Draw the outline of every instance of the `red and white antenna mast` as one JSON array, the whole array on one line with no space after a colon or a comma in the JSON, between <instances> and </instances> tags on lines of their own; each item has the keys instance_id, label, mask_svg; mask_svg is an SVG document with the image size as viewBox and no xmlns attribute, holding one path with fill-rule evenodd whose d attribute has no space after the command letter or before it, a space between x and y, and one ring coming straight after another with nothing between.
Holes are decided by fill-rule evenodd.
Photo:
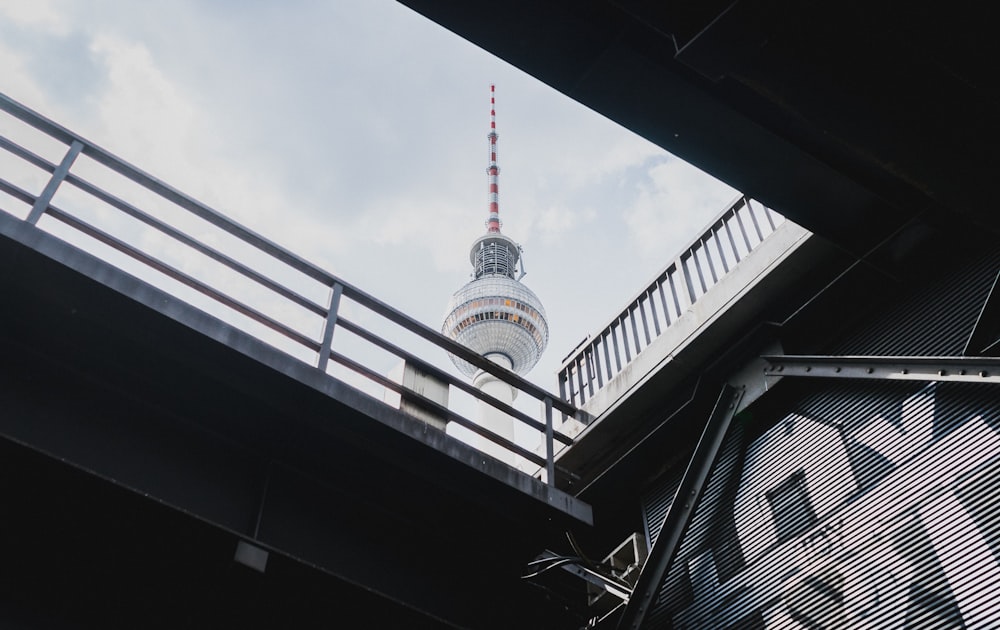
<instances>
[{"instance_id":1,"label":"red and white antenna mast","mask_svg":"<svg viewBox=\"0 0 1000 630\"><path fill-rule=\"evenodd\" d=\"M495 104L495 84L490 85L491 118L490 131L488 135L489 149L489 165L487 170L489 186L489 216L486 224L488 233L499 233L501 225L498 207L498 178L499 168L497 162L497 142Z\"/></svg>"}]
</instances>

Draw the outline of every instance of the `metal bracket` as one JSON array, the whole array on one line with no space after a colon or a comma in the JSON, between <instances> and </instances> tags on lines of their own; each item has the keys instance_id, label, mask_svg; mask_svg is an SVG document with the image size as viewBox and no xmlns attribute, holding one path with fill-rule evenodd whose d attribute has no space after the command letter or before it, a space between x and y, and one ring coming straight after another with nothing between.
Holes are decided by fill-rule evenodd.
<instances>
[{"instance_id":1,"label":"metal bracket","mask_svg":"<svg viewBox=\"0 0 1000 630\"><path fill-rule=\"evenodd\" d=\"M911 357L784 355L764 355L763 359L769 363L764 370L765 377L799 377L954 382L967 382L1000 384L1000 358L988 357Z\"/></svg>"},{"instance_id":2,"label":"metal bracket","mask_svg":"<svg viewBox=\"0 0 1000 630\"><path fill-rule=\"evenodd\" d=\"M618 624L619 629L638 630L642 625L669 570L704 489L724 439L744 391L727 383L723 388L697 445L674 498L667 512L659 535L653 545L639 575L631 597L629 598Z\"/></svg>"},{"instance_id":3,"label":"metal bracket","mask_svg":"<svg viewBox=\"0 0 1000 630\"><path fill-rule=\"evenodd\" d=\"M729 384L744 391L736 410L736 414L741 412L767 393L780 379L767 377L765 370L768 366L768 362L760 356L755 356L750 358L740 367L731 371L726 379ZM780 341L772 340L761 350L768 355L780 355L784 351Z\"/></svg>"},{"instance_id":4,"label":"metal bracket","mask_svg":"<svg viewBox=\"0 0 1000 630\"><path fill-rule=\"evenodd\" d=\"M554 568L558 567L604 590L623 601L627 601L632 592L628 585L596 571L588 567L584 561L580 558L569 556L562 556L546 549L528 565L541 567L524 578L529 578Z\"/></svg>"}]
</instances>

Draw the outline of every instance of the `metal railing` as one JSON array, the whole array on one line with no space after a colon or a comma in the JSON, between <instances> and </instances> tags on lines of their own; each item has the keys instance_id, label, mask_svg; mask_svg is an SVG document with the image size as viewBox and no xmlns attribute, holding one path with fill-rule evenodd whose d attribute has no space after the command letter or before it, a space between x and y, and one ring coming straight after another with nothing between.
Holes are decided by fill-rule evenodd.
<instances>
[{"instance_id":1,"label":"metal railing","mask_svg":"<svg viewBox=\"0 0 1000 630\"><path fill-rule=\"evenodd\" d=\"M566 357L558 373L560 395L575 405L582 405L615 377L646 348L774 231L785 220L778 213L742 195L726 208L701 235L633 298L626 307L595 335L589 336Z\"/></svg>"},{"instance_id":2,"label":"metal railing","mask_svg":"<svg viewBox=\"0 0 1000 630\"><path fill-rule=\"evenodd\" d=\"M28 206L25 221L53 231L53 221L128 258L122 259L155 272L240 316L238 320L251 326L233 325L261 339L260 330L271 332L316 356L310 363L328 375L331 364L339 365L441 418L458 424L545 470L547 484L555 484L554 442L571 445L573 440L553 429L553 409L571 417L583 417L576 407L477 354L438 332L248 229L0 93L0 110L66 148L60 162L50 161L0 133L0 148L48 178L38 195L0 176L0 200ZM407 362L420 371L498 409L544 435L544 457L483 428L459 414L403 386L364 363L366 356L351 356L335 347L334 331L345 331L374 348ZM542 403L541 421L497 400L373 331L386 324L404 331L491 374ZM83 170L125 178L123 189L137 183L142 194L153 193L154 206L166 201L171 211L187 218L172 225L128 200L101 187L75 170L83 159L90 161ZM257 264L246 264L177 226L194 216L205 229L220 230L256 252ZM230 285L232 280L212 283L220 268L265 290L247 293L254 299L249 301L215 285ZM81 207L80 200L65 194L68 186L102 208L91 221L54 203L62 199ZM181 269L194 257L212 266L214 273L189 273ZM150 231L165 237L172 245L153 252L147 243ZM290 304L304 325L297 325L267 311L287 311ZM290 273L301 290L271 276ZM164 253L178 244L183 248L173 264ZM360 314L354 320L346 317L345 300ZM195 301L171 291L172 295L195 306ZM305 326L312 326L319 334L303 332ZM294 358L303 358L278 347ZM373 325L371 314L381 321ZM122 228L123 220L133 227Z\"/></svg>"}]
</instances>

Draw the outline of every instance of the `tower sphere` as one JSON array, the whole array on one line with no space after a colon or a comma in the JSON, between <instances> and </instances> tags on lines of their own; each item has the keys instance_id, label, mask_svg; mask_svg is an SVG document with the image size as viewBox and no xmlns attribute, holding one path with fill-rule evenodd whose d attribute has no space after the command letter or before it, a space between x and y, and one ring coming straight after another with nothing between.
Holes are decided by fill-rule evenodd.
<instances>
[{"instance_id":1,"label":"tower sphere","mask_svg":"<svg viewBox=\"0 0 1000 630\"><path fill-rule=\"evenodd\" d=\"M522 374L531 369L538 361L548 342L548 326L544 309L540 301L532 291L515 279L502 275L487 275L471 281L457 291L449 302L443 328L445 334L487 358L495 354L508 359L514 372ZM452 355L452 361L466 376L473 377L479 368Z\"/></svg>"}]
</instances>

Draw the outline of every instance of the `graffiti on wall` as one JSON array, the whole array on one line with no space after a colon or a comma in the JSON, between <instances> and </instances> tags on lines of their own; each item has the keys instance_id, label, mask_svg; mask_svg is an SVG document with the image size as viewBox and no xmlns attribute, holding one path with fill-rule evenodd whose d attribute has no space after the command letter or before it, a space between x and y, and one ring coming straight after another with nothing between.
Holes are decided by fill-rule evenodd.
<instances>
[{"instance_id":1,"label":"graffiti on wall","mask_svg":"<svg viewBox=\"0 0 1000 630\"><path fill-rule=\"evenodd\" d=\"M681 552L679 560L687 581L682 604L671 606L674 628L764 627L769 629L864 628L1000 628L1000 566L997 561L1000 518L994 511L1000 486L1000 434L977 413L945 419L936 414L937 387L930 385L905 396L893 417L877 414L850 423L791 414L750 441L734 475L735 493L727 515L740 562L738 570L722 576L712 544ZM672 596L666 588L660 599Z\"/></svg>"}]
</instances>

